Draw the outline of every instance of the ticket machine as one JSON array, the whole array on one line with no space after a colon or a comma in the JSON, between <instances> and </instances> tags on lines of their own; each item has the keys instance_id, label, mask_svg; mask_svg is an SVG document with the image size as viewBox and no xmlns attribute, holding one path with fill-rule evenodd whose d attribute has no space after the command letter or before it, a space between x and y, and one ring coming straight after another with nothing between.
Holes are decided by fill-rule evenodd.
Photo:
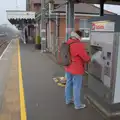
<instances>
[{"instance_id":1,"label":"ticket machine","mask_svg":"<svg viewBox=\"0 0 120 120\"><path fill-rule=\"evenodd\" d=\"M119 115L120 115L120 16L114 15L116 16L104 16L93 18L89 20L91 24L90 49L90 53L91 57L94 56L93 62L92 60L89 64L88 71L88 74L89 72L88 79L87 98L102 112L108 116Z\"/></svg>"}]
</instances>

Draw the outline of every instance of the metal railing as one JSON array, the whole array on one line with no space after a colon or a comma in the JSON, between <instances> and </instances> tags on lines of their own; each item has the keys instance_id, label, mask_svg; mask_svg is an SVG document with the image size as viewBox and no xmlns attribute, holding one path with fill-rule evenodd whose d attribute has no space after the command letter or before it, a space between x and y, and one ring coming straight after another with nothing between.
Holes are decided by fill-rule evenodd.
<instances>
[{"instance_id":1,"label":"metal railing","mask_svg":"<svg viewBox=\"0 0 120 120\"><path fill-rule=\"evenodd\" d=\"M59 63L60 59L60 48L62 43L64 42L65 38L63 37L59 37L57 38L56 39L56 44L54 44L54 55L58 63Z\"/></svg>"}]
</instances>

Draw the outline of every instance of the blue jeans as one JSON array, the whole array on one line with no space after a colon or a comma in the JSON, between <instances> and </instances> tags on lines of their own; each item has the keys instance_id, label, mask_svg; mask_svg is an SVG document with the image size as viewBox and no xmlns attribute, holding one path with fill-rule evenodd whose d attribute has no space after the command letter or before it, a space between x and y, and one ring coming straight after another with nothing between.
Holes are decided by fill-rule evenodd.
<instances>
[{"instance_id":1,"label":"blue jeans","mask_svg":"<svg viewBox=\"0 0 120 120\"><path fill-rule=\"evenodd\" d=\"M67 82L66 81L65 95L66 104L68 104L72 101L72 97L74 97L74 103L75 107L80 107L81 105L80 97L80 93L82 86L82 76L80 75L74 75L70 73L66 72Z\"/></svg>"}]
</instances>

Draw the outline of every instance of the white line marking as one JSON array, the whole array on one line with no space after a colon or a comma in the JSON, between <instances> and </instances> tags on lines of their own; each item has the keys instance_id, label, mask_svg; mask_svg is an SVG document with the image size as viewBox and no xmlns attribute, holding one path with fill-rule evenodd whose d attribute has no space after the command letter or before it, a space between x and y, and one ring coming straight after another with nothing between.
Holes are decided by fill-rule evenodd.
<instances>
[{"instance_id":1,"label":"white line marking","mask_svg":"<svg viewBox=\"0 0 120 120\"><path fill-rule=\"evenodd\" d=\"M8 53L10 51L8 50L5 52Z\"/></svg>"},{"instance_id":2,"label":"white line marking","mask_svg":"<svg viewBox=\"0 0 120 120\"><path fill-rule=\"evenodd\" d=\"M3 60L4 61L8 60L8 58L2 58L1 61Z\"/></svg>"},{"instance_id":3,"label":"white line marking","mask_svg":"<svg viewBox=\"0 0 120 120\"><path fill-rule=\"evenodd\" d=\"M12 42L12 39L9 44L7 46L3 52L0 57L0 61L1 60L7 50Z\"/></svg>"}]
</instances>

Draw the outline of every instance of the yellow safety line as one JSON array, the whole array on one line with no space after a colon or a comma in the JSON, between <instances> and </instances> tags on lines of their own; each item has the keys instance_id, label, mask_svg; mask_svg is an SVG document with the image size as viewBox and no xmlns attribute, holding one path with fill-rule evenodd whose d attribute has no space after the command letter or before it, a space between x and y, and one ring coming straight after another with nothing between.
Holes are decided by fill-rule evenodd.
<instances>
[{"instance_id":1,"label":"yellow safety line","mask_svg":"<svg viewBox=\"0 0 120 120\"><path fill-rule=\"evenodd\" d=\"M60 81L57 79L53 81L57 82L56 83Z\"/></svg>"},{"instance_id":2,"label":"yellow safety line","mask_svg":"<svg viewBox=\"0 0 120 120\"><path fill-rule=\"evenodd\" d=\"M18 62L19 70L18 68L19 76L19 85L20 99L20 108L21 120L27 120L26 111L25 103L24 90L23 85L22 72L21 63L20 50L20 44L18 39Z\"/></svg>"}]
</instances>

